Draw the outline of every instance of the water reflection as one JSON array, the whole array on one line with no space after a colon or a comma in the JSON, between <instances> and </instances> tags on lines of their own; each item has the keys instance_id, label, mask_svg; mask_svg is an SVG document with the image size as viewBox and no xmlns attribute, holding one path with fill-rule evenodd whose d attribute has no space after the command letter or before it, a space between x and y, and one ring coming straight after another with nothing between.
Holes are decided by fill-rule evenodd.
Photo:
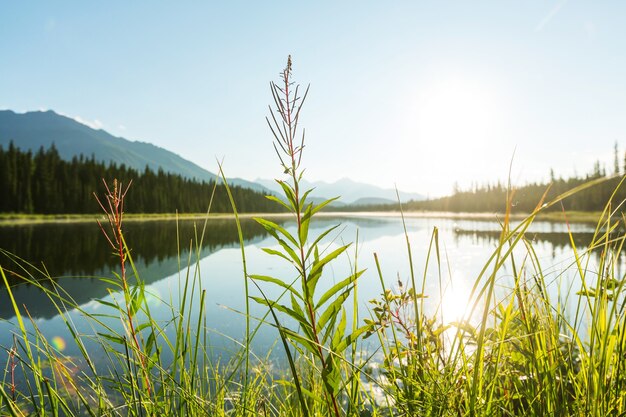
<instances>
[{"instance_id":1,"label":"water reflection","mask_svg":"<svg viewBox=\"0 0 626 417\"><path fill-rule=\"evenodd\" d=\"M428 297L424 303L433 307L431 313L440 314L445 321L454 321L464 314L472 287L499 240L501 227L496 223L483 220L465 220L408 218L404 225L398 217L342 217L321 217L311 224L311 237L318 235L326 228L341 223L338 234L330 236L322 246L332 251L333 246L354 241L358 233L359 269L368 269L359 281L359 306L361 317L368 317L368 300L380 297L381 286L372 254L378 253L382 272L389 288L394 288L399 280L408 284L411 275L404 232L405 225L411 245L415 274L426 277L424 292ZM86 224L65 224L0 227L0 248L20 256L36 265L44 264L56 283L60 284L78 304L91 313L103 311L93 299L108 298L111 285L93 277L112 276L118 265L97 225ZM226 336L241 341L245 327L243 316L235 311L243 311L245 302L241 261L236 228L234 221L211 219L199 254L202 276L199 282L207 292L206 306L207 326L221 336L212 339L216 346ZM180 252L182 267L186 266L190 243L201 233L201 222L196 226L193 221L169 222L128 222L126 236L142 279L146 282L152 314L162 323L172 319L172 312L166 305L171 302L175 304L180 284L178 277ZM537 222L526 235L536 246L537 256L545 261L547 279L560 281L573 286L573 295L580 286L561 275L567 268L571 252L567 228L563 225ZM69 354L76 353L63 323L45 294L36 287L17 285L19 281L14 274L10 279L19 306L26 305L31 315L46 331L46 335L57 349ZM248 272L256 274L274 276L288 280L294 277L293 266L268 255L259 248L268 246L281 250L253 220L243 220ZM6 292L0 288L0 346L8 346L11 323L3 323L1 319L12 319L13 313ZM342 258L325 271L323 286L330 286L350 274L351 260ZM276 342L276 331L268 326L256 336L254 348L263 356ZM434 227L438 227L441 250L441 278L432 257L428 265L428 249ZM593 227L573 224L576 244L582 249L592 240ZM12 271L19 271L19 265L6 256L0 256L0 265ZM253 304L251 314L259 318L267 311L265 307ZM277 219L288 231L295 233L295 221ZM77 327L86 326L75 311L70 314ZM272 288L263 287L269 297L279 296ZM80 328L86 335L93 329ZM511 274L504 265L503 274ZM42 275L28 268L36 276Z\"/></svg>"},{"instance_id":2,"label":"water reflection","mask_svg":"<svg viewBox=\"0 0 626 417\"><path fill-rule=\"evenodd\" d=\"M461 239L470 239L473 244L492 246L500 241L501 233L498 231L470 230L457 229L454 230L455 241L457 242ZM571 246L570 236L566 233L560 232L543 231L539 232L529 232L525 234L525 238L532 243L549 243L555 249L562 249ZM573 235L574 241L577 247L586 247L593 241L594 232L580 232Z\"/></svg>"},{"instance_id":3,"label":"water reflection","mask_svg":"<svg viewBox=\"0 0 626 417\"><path fill-rule=\"evenodd\" d=\"M43 291L23 281L20 276L29 275L38 280L44 286L52 290L53 286L46 276L45 271L59 284L78 305L106 296L111 285L101 281L100 277L112 277L119 265L108 244L95 223L76 223L72 224L44 224L0 227L0 248L8 253L0 257L0 265L5 271L18 305L26 304L33 318L50 318L58 313ZM179 271L179 252L182 264L186 266L190 245L194 245L202 235L203 222L187 221L169 221L127 222L125 237L132 247L131 253L141 277L148 284L156 282ZM201 259L222 248L233 246L238 243L235 221L222 219L211 219L199 249ZM241 225L248 242L262 239L267 233L252 220L244 219ZM14 314L5 291L0 291L0 318L11 318Z\"/></svg>"}]
</instances>

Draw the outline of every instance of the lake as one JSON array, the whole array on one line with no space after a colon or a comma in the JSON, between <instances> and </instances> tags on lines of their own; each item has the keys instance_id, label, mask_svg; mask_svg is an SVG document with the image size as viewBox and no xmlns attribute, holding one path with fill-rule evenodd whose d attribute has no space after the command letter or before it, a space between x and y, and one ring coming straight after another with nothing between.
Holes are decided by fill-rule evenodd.
<instances>
[{"instance_id":1,"label":"lake","mask_svg":"<svg viewBox=\"0 0 626 417\"><path fill-rule=\"evenodd\" d=\"M245 308L243 268L235 224L231 219L209 219L201 246L195 243L202 232L204 221L136 221L127 223L125 236L140 277L145 281L152 315L164 323L173 317L170 305L178 305L182 284L198 273L194 294L206 289L206 320L214 356L227 356L244 339L245 319L241 313ZM3 254L0 263L5 270L41 277L44 268L58 285L88 314L102 314L102 322L121 332L119 320L107 316L107 308L94 300L120 298L119 294L111 293L112 285L99 278L112 276L119 269L110 247L96 224L82 223L39 224L0 227L0 248L18 256L33 265L24 267L23 263ZM426 274L427 307L441 316L444 321L452 321L462 316L473 283L497 245L500 227L497 222L483 219L464 219L409 217L405 221L417 278L421 282L433 229L438 228L442 286L434 257ZM379 296L382 291L373 256L377 254L387 288L397 288L399 280L407 284L410 274L406 242L402 221L397 215L368 215L321 216L311 224L311 234L316 235L332 225L341 224L336 233L330 235L322 246L329 250L345 242L359 241L325 273L322 279L326 286L347 277L356 258L358 268L367 270L359 280L358 297L361 318L368 316L368 301ZM565 225L548 222L535 222L527 235L533 244L554 298L565 289L572 295L581 288L571 268L573 257ZM32 285L20 285L17 275L8 273L17 303L26 309L36 325L58 350L69 356L80 356L78 349L71 341L65 323L58 314L57 306L49 301L44 292ZM279 249L271 237L250 218L242 220L248 273L270 275L290 281L294 279L292 267L285 262L262 251L264 247ZM0 292L0 345L3 351L12 346L15 318L5 289ZM264 357L276 343L277 331L266 324L254 339L253 351ZM81 334L90 335L99 330L83 320L81 311L74 309L66 314ZM573 224L577 246L584 247L593 237L594 225ZM505 265L498 289L503 295L512 276L511 269ZM267 307L251 303L252 316L261 317L266 313ZM275 218L276 222L293 232L296 223L286 218ZM278 296L277 289L266 285L262 288L270 298ZM518 257L521 262L525 255L520 247ZM50 289L53 283L43 282Z\"/></svg>"}]
</instances>

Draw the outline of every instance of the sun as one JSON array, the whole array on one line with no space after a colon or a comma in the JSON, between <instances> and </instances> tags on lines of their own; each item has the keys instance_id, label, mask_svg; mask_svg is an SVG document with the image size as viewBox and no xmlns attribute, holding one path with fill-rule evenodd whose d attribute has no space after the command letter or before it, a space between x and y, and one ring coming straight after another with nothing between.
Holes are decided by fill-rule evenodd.
<instances>
[{"instance_id":1,"label":"sun","mask_svg":"<svg viewBox=\"0 0 626 417\"><path fill-rule=\"evenodd\" d=\"M482 141L489 136L489 132L496 122L497 109L495 107L495 102L487 86L475 80L452 77L434 83L428 86L420 96L418 112L418 129L424 139L459 145L471 141L475 145L477 141Z\"/></svg>"},{"instance_id":2,"label":"sun","mask_svg":"<svg viewBox=\"0 0 626 417\"><path fill-rule=\"evenodd\" d=\"M508 110L505 101L488 80L463 76L451 76L435 79L416 87L413 91L413 103L409 110L409 125L404 146L415 157L414 164L420 167L422 173L428 173L429 181L441 184L449 184L466 179L481 180L488 176L493 158L502 153L503 140L507 137L505 116Z\"/></svg>"}]
</instances>

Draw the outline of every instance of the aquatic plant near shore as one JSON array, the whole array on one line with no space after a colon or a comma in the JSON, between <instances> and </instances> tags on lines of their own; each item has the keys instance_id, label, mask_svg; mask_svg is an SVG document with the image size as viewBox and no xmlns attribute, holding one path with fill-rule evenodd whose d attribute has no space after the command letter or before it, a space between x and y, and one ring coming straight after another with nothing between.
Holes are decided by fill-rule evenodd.
<instances>
[{"instance_id":1,"label":"aquatic plant near shore","mask_svg":"<svg viewBox=\"0 0 626 417\"><path fill-rule=\"evenodd\" d=\"M268 125L274 137L274 147L287 180L276 180L284 192L282 198L267 196L271 200L287 209L296 221L296 232L295 236L278 224L263 218L255 219L272 236L281 249L263 248L266 253L290 263L294 275L290 278L256 275L248 276L254 282L264 282L282 288L289 302L282 303L281 299L270 300L266 297L254 297L255 301L269 307L290 362L294 384L298 393L302 415L310 415L311 398L311 392L315 392L315 387L304 386L294 364L294 355L298 354L311 370L318 370L322 383L326 409L315 408L314 414L330 413L338 417L345 413L340 403L348 385L359 379L358 370L344 364L347 359L345 352L349 347L354 347L359 336L367 330L370 326L354 327L351 333L346 332L347 322L346 303L363 272L355 269L346 277L322 292L318 284L323 278L323 273L333 260L345 253L351 244L343 245L327 253L320 249L320 242L338 227L336 226L327 229L314 239L309 238L309 226L316 214L336 199L329 199L315 206L307 199L312 190L302 190L301 183L304 171L301 167L305 134L303 128L301 135L298 129L300 113L308 92L308 87L301 97L298 86L291 81L292 63L290 55L281 76L281 82L270 84L275 107L267 118ZM283 313L297 324L297 329L287 328L278 318L276 312ZM293 354L286 341L296 347ZM358 408L357 404L349 404L354 408Z\"/></svg>"}]
</instances>

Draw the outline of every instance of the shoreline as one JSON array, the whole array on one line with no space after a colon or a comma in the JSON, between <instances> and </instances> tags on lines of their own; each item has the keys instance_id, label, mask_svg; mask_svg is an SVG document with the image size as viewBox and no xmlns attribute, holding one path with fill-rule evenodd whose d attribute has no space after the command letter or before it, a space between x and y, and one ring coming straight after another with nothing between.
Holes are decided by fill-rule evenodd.
<instances>
[{"instance_id":1,"label":"shoreline","mask_svg":"<svg viewBox=\"0 0 626 417\"><path fill-rule=\"evenodd\" d=\"M21 214L16 215L12 214L0 214L0 226L27 225L34 224L77 223L98 222L96 221L106 222L108 218L103 214L35 214L31 215ZM209 214L203 213L188 213L184 214L168 213L140 214L130 213L124 213L124 222L161 221L189 220L220 219L226 219L235 218L234 214L222 213ZM237 215L241 218L264 217L288 217L288 213L245 213Z\"/></svg>"},{"instance_id":2,"label":"shoreline","mask_svg":"<svg viewBox=\"0 0 626 417\"><path fill-rule=\"evenodd\" d=\"M38 224L73 223L81 223L101 221L106 221L106 216L99 214L0 214L0 226L14 226ZM141 214L127 213L125 217L125 222L156 221L220 219L234 219L234 214L228 213L217 213L213 214L199 213L187 213L183 214L169 213ZM450 219L483 220L497 221L502 219L503 213L487 213L413 211L403 212L404 218L431 218ZM583 223L597 223L602 216L602 212L550 212L538 214L536 221ZM400 211L373 212L369 211L343 212L331 211L318 212L318 217L401 217ZM240 218L249 219L254 217L273 218L287 218L292 215L288 213L239 213ZM528 213L513 213L510 218L514 220L521 220L527 217Z\"/></svg>"}]
</instances>

